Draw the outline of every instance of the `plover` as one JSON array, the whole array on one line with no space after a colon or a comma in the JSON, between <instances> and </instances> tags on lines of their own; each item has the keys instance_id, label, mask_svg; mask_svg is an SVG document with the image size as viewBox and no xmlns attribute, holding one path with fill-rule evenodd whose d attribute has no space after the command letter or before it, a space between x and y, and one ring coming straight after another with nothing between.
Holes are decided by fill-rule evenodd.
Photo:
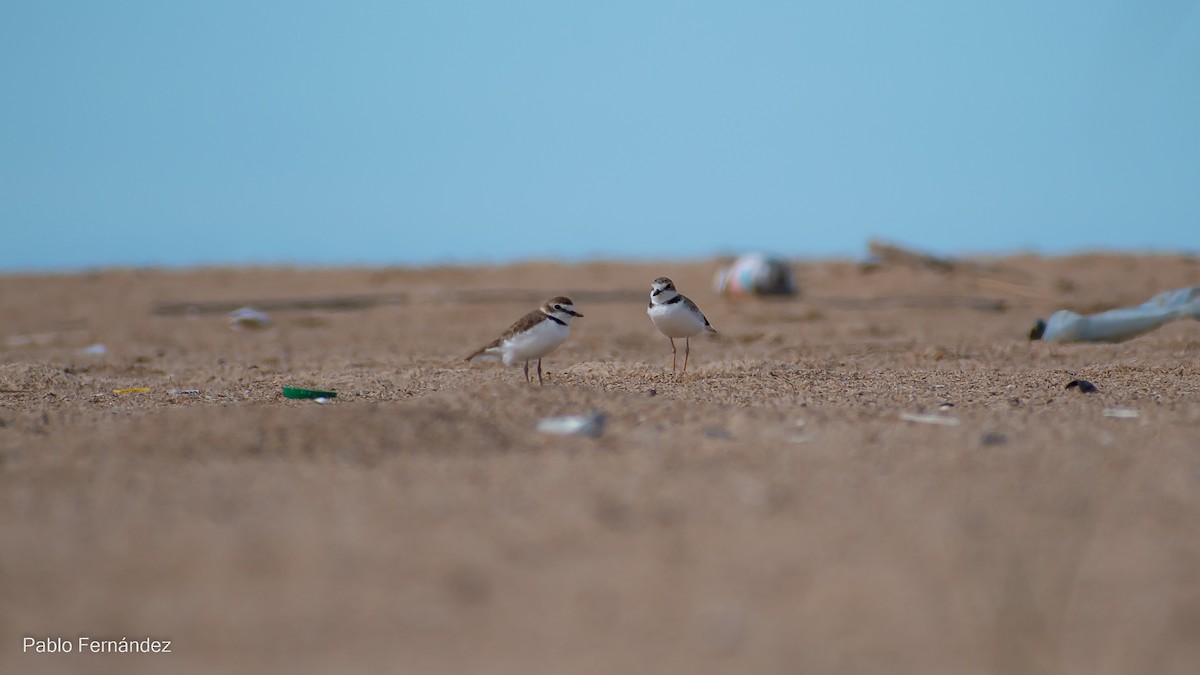
<instances>
[{"instance_id":1,"label":"plover","mask_svg":"<svg viewBox=\"0 0 1200 675\"><path fill-rule=\"evenodd\" d=\"M683 371L685 373L690 352L690 337L706 332L717 333L694 302L678 292L670 278L660 277L652 281L652 288L647 313L658 330L670 339L673 357L672 370L675 371L677 355L674 338L685 338L685 360Z\"/></svg>"},{"instance_id":2,"label":"plover","mask_svg":"<svg viewBox=\"0 0 1200 675\"><path fill-rule=\"evenodd\" d=\"M570 322L574 318L584 316L575 311L571 300L563 296L558 296L549 300L539 308L525 315L506 330L501 336L467 356L464 360L468 361L483 356L501 357L507 366L524 360L524 370L526 381L530 381L529 361L536 358L539 384L543 384L541 359L562 344L568 336Z\"/></svg>"}]
</instances>

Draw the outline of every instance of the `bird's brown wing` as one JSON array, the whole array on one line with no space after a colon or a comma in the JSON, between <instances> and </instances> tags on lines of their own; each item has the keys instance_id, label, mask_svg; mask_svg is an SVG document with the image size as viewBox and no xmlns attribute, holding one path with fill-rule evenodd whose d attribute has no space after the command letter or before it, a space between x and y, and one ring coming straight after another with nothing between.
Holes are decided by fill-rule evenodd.
<instances>
[{"instance_id":1,"label":"bird's brown wing","mask_svg":"<svg viewBox=\"0 0 1200 675\"><path fill-rule=\"evenodd\" d=\"M501 336L473 352L464 358L464 361L469 361L479 356L488 350L499 347L501 343L517 334L525 332L547 318L539 309L531 311L515 322L501 334Z\"/></svg>"},{"instance_id":2,"label":"bird's brown wing","mask_svg":"<svg viewBox=\"0 0 1200 675\"><path fill-rule=\"evenodd\" d=\"M695 303L685 296L680 296L685 304L699 314L704 322L706 330L714 333L718 333L711 325L703 313Z\"/></svg>"}]
</instances>

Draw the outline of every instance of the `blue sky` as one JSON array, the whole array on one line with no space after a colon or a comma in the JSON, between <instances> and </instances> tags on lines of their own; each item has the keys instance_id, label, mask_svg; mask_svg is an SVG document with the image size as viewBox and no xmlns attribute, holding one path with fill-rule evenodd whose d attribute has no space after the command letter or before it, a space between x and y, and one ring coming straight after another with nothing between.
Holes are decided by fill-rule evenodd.
<instances>
[{"instance_id":1,"label":"blue sky","mask_svg":"<svg viewBox=\"0 0 1200 675\"><path fill-rule=\"evenodd\" d=\"M595 257L692 258L755 248L792 256L858 255L873 234L942 253L1061 252L1095 248L1200 252L1200 4L1196 0L978 3L958 1L870 2L394 2L58 1L5 3L0 9L0 205L0 270L65 269L115 265L276 264L417 264Z\"/></svg>"}]
</instances>

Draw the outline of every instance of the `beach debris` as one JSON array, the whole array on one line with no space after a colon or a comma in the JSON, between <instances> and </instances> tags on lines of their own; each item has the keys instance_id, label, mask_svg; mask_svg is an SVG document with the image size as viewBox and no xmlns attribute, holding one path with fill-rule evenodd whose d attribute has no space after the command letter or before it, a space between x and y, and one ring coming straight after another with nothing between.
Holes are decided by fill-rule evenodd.
<instances>
[{"instance_id":1,"label":"beach debris","mask_svg":"<svg viewBox=\"0 0 1200 675\"><path fill-rule=\"evenodd\" d=\"M940 274L961 274L971 277L974 283L988 291L1035 300L1048 300L1057 296L1041 287L1030 285L1031 275L1026 271L999 262L943 257L921 252L894 244L873 239L868 242L868 256L860 264L860 272L869 273L888 268L899 267L927 270Z\"/></svg>"},{"instance_id":2,"label":"beach debris","mask_svg":"<svg viewBox=\"0 0 1200 675\"><path fill-rule=\"evenodd\" d=\"M935 414L901 412L899 416L901 420L915 423L924 424L948 426L956 426L960 423L958 419Z\"/></svg>"},{"instance_id":3,"label":"beach debris","mask_svg":"<svg viewBox=\"0 0 1200 675\"><path fill-rule=\"evenodd\" d=\"M321 403L337 396L337 392L331 391L284 386L282 392L285 398L301 400L314 400Z\"/></svg>"},{"instance_id":4,"label":"beach debris","mask_svg":"<svg viewBox=\"0 0 1200 675\"><path fill-rule=\"evenodd\" d=\"M1189 319L1200 320L1200 284L1159 293L1138 306L1119 308L1087 315L1064 309L1055 312L1047 320L1037 319L1027 335L1031 341L1038 340L1064 342L1094 342L1113 343L1122 342L1144 334L1179 319Z\"/></svg>"},{"instance_id":5,"label":"beach debris","mask_svg":"<svg viewBox=\"0 0 1200 675\"><path fill-rule=\"evenodd\" d=\"M792 296L798 292L790 267L786 261L768 256L762 253L750 253L738 257L730 265L720 268L714 278L714 290L721 295L732 296Z\"/></svg>"},{"instance_id":6,"label":"beach debris","mask_svg":"<svg viewBox=\"0 0 1200 675\"><path fill-rule=\"evenodd\" d=\"M985 312L1005 312L1010 304L1003 299L979 297L962 297L950 295L903 295L899 296L864 298L830 297L814 299L813 303L818 304L828 309L871 311L898 309L932 309L936 310L959 309L968 309Z\"/></svg>"},{"instance_id":7,"label":"beach debris","mask_svg":"<svg viewBox=\"0 0 1200 675\"><path fill-rule=\"evenodd\" d=\"M177 389L170 392L173 395L200 395L201 391L198 389Z\"/></svg>"},{"instance_id":8,"label":"beach debris","mask_svg":"<svg viewBox=\"0 0 1200 675\"><path fill-rule=\"evenodd\" d=\"M795 443L806 443L810 438L804 432L807 422L803 419L797 419L794 424L795 434L790 438L790 442Z\"/></svg>"},{"instance_id":9,"label":"beach debris","mask_svg":"<svg viewBox=\"0 0 1200 675\"><path fill-rule=\"evenodd\" d=\"M192 301L161 303L153 306L152 313L162 316L197 316L229 313L244 307L253 307L265 312L298 311L354 311L386 306L395 306L418 302L477 304L540 302L544 297L541 290L495 288L468 290L440 290L425 294L393 293L363 294L309 298L265 298L228 301ZM644 296L643 291L625 290L566 289L568 296L585 303L627 303L640 301Z\"/></svg>"},{"instance_id":10,"label":"beach debris","mask_svg":"<svg viewBox=\"0 0 1200 675\"><path fill-rule=\"evenodd\" d=\"M1077 388L1079 392L1084 394L1095 393L1099 390L1097 388L1092 382L1085 380L1077 379L1069 382L1065 385L1065 389Z\"/></svg>"},{"instance_id":11,"label":"beach debris","mask_svg":"<svg viewBox=\"0 0 1200 675\"><path fill-rule=\"evenodd\" d=\"M89 356L101 356L107 354L108 350L104 344L96 343L80 349L76 351L76 355Z\"/></svg>"},{"instance_id":12,"label":"beach debris","mask_svg":"<svg viewBox=\"0 0 1200 675\"><path fill-rule=\"evenodd\" d=\"M708 427L704 429L706 437L719 440L732 440L734 437L732 433L726 429L719 427Z\"/></svg>"},{"instance_id":13,"label":"beach debris","mask_svg":"<svg viewBox=\"0 0 1200 675\"><path fill-rule=\"evenodd\" d=\"M1008 439L1004 434L996 431L986 431L981 435L980 440L981 445L985 446L1000 445L1005 444Z\"/></svg>"},{"instance_id":14,"label":"beach debris","mask_svg":"<svg viewBox=\"0 0 1200 675\"><path fill-rule=\"evenodd\" d=\"M151 391L150 387L130 387L126 388L113 389L112 392L115 395L132 394L147 393Z\"/></svg>"},{"instance_id":15,"label":"beach debris","mask_svg":"<svg viewBox=\"0 0 1200 675\"><path fill-rule=\"evenodd\" d=\"M405 293L387 293L389 294L339 296L320 298L278 299L266 299L206 302L175 302L156 305L152 312L157 315L174 315L195 316L217 314L228 314L246 307L255 307L265 311L325 310L342 311L368 309L381 306L405 304L409 299Z\"/></svg>"},{"instance_id":16,"label":"beach debris","mask_svg":"<svg viewBox=\"0 0 1200 675\"><path fill-rule=\"evenodd\" d=\"M5 346L10 347L39 346L45 346L53 343L58 338L60 334L56 332L44 332L46 333L15 335L5 338Z\"/></svg>"},{"instance_id":17,"label":"beach debris","mask_svg":"<svg viewBox=\"0 0 1200 675\"><path fill-rule=\"evenodd\" d=\"M960 263L953 259L919 252L894 244L873 239L868 242L868 256L861 266L864 271L873 271L887 265L894 265L927 269L940 273L948 273L954 271L960 267Z\"/></svg>"},{"instance_id":18,"label":"beach debris","mask_svg":"<svg viewBox=\"0 0 1200 675\"><path fill-rule=\"evenodd\" d=\"M1140 417L1140 413L1137 409L1121 408L1110 408L1102 411L1102 415L1105 417L1123 419L1132 419Z\"/></svg>"},{"instance_id":19,"label":"beach debris","mask_svg":"<svg viewBox=\"0 0 1200 675\"><path fill-rule=\"evenodd\" d=\"M249 306L245 306L230 312L227 317L231 327L235 329L261 329L269 327L271 323L270 317L264 312Z\"/></svg>"},{"instance_id":20,"label":"beach debris","mask_svg":"<svg viewBox=\"0 0 1200 675\"><path fill-rule=\"evenodd\" d=\"M586 414L549 417L538 420L537 431L544 433L560 435L578 435L596 438L601 436L606 425L607 417L605 412L598 410L594 410Z\"/></svg>"}]
</instances>

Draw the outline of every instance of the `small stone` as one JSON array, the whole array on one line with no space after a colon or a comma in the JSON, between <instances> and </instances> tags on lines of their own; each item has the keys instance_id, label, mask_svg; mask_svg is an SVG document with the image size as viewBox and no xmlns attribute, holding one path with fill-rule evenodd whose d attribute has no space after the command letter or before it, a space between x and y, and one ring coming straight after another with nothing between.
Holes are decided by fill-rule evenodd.
<instances>
[{"instance_id":1,"label":"small stone","mask_svg":"<svg viewBox=\"0 0 1200 675\"><path fill-rule=\"evenodd\" d=\"M1086 380L1076 379L1078 380L1073 380L1066 384L1065 389L1071 389L1077 387L1080 392L1085 394L1098 392L1097 387L1092 383Z\"/></svg>"},{"instance_id":2,"label":"small stone","mask_svg":"<svg viewBox=\"0 0 1200 675\"><path fill-rule=\"evenodd\" d=\"M1007 437L1002 433L994 431L988 431L983 433L980 439L980 443L984 446L1001 445L1007 443Z\"/></svg>"}]
</instances>

